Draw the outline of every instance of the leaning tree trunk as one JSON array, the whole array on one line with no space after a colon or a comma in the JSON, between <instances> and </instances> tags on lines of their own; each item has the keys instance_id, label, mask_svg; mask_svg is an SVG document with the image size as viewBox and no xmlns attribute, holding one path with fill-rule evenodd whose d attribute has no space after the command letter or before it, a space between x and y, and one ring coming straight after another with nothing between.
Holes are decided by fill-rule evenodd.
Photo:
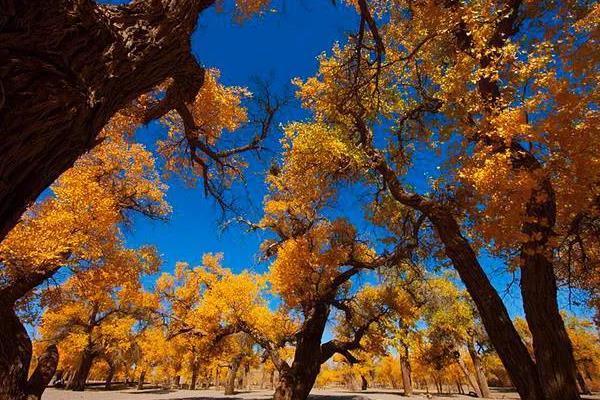
<instances>
[{"instance_id":1,"label":"leaning tree trunk","mask_svg":"<svg viewBox=\"0 0 600 400\"><path fill-rule=\"evenodd\" d=\"M86 347L83 351L79 360L77 367L73 376L67 386L67 390L80 391L85 391L85 385L94 361L97 355L93 349Z\"/></svg>"},{"instance_id":2,"label":"leaning tree trunk","mask_svg":"<svg viewBox=\"0 0 600 400\"><path fill-rule=\"evenodd\" d=\"M445 209L428 210L429 216L444 246L446 255L451 259L455 268L477 307L485 328L498 354L522 400L540 400L544 399L543 389L534 363L512 322L504 304L483 270L468 240L462 235L459 227L453 216Z\"/></svg>"},{"instance_id":3,"label":"leaning tree trunk","mask_svg":"<svg viewBox=\"0 0 600 400\"><path fill-rule=\"evenodd\" d=\"M237 373L239 369L241 362L241 356L236 356L232 361L229 369L225 386L224 395L230 395L235 394L235 385Z\"/></svg>"},{"instance_id":4,"label":"leaning tree trunk","mask_svg":"<svg viewBox=\"0 0 600 400\"><path fill-rule=\"evenodd\" d=\"M475 376L481 393L481 397L486 398L491 398L491 393L488 384L484 369L479 355L476 350L472 338L467 343L467 348L475 370Z\"/></svg>"},{"instance_id":5,"label":"leaning tree trunk","mask_svg":"<svg viewBox=\"0 0 600 400\"><path fill-rule=\"evenodd\" d=\"M477 396L478 397L482 397L482 394L476 378L469 370L465 364L460 354L459 353L456 359L457 363L470 386L472 387Z\"/></svg>"},{"instance_id":6,"label":"leaning tree trunk","mask_svg":"<svg viewBox=\"0 0 600 400\"><path fill-rule=\"evenodd\" d=\"M177 90L177 96L186 101L193 100L202 81L201 69L191 55L190 36L196 26L198 14L215 0L133 1L126 5L116 6L96 3L92 0L26 0L1 0L0 6L0 241L4 238L30 204L83 154L98 144L97 135L115 113L168 78L180 81L182 90Z\"/></svg>"}]
</instances>

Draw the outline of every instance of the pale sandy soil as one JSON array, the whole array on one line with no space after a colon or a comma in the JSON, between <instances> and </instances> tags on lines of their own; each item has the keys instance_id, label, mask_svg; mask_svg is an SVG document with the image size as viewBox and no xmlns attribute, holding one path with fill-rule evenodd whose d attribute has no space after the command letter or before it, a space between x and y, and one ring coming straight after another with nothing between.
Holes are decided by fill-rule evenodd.
<instances>
[{"instance_id":1,"label":"pale sandy soil","mask_svg":"<svg viewBox=\"0 0 600 400\"><path fill-rule=\"evenodd\" d=\"M222 391L210 390L184 390L150 389L139 391L133 389L105 391L101 390L90 390L83 392L73 392L48 388L41 400L160 400L164 399L175 400L267 400L271 398L273 391L265 390L255 390L248 392L242 392L229 396L223 395ZM353 392L341 390L316 389L311 392L311 400L401 400L410 398L402 396L400 392L382 389L373 389L363 392ZM515 393L500 391L494 391L494 399L519 399ZM460 400L473 399L473 397L454 395L439 396L431 395L430 399L447 400L453 399ZM424 393L417 393L409 399L424 400L428 398ZM586 396L587 399L600 400L600 395Z\"/></svg>"}]
</instances>

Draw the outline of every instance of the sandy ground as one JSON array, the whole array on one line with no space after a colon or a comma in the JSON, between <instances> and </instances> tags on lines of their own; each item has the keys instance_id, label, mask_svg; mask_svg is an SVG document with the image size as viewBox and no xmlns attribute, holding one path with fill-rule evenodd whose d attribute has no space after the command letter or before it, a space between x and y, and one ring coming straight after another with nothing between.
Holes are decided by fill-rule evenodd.
<instances>
[{"instance_id":1,"label":"sandy ground","mask_svg":"<svg viewBox=\"0 0 600 400\"><path fill-rule=\"evenodd\" d=\"M263 390L257 390L246 392L240 392L234 395L226 396L221 391L211 390L193 390L146 389L141 391L131 389L106 391L90 389L84 392L73 392L48 388L42 397L43 400L160 400L164 399L175 400L212 400L216 399L227 400L267 400L271 398L273 391ZM381 389L373 389L363 392L353 392L341 390L316 389L311 392L311 400L398 400L409 399L397 391ZM494 399L519 399L515 392L494 391ZM432 396L431 399L453 399L460 400L473 399L473 397L454 395ZM423 400L428 398L424 393L418 393L409 398ZM600 395L584 397L588 399L600 400Z\"/></svg>"}]
</instances>

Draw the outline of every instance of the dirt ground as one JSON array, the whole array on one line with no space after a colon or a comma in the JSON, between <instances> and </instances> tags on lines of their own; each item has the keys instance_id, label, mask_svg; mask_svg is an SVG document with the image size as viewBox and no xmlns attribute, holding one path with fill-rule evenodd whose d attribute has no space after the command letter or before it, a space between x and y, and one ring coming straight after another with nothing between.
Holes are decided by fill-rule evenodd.
<instances>
[{"instance_id":1,"label":"dirt ground","mask_svg":"<svg viewBox=\"0 0 600 400\"><path fill-rule=\"evenodd\" d=\"M257 390L246 392L242 392L229 396L225 396L222 391L210 390L193 390L146 389L141 391L132 389L107 391L91 389L84 392L73 392L49 388L42 397L43 400L160 400L164 399L175 400L213 400L217 399L228 400L267 400L271 398L273 392L268 390ZM382 389L373 389L362 392L354 392L341 390L323 389L314 389L311 393L311 400L374 400L433 399L445 400L454 399L474 399L471 397L454 394L441 396L433 395L429 397L424 393L417 393L409 398L402 396L401 392ZM518 395L514 392L498 390L493 390L493 399L519 399ZM592 396L585 396L586 399L600 400L600 394Z\"/></svg>"}]
</instances>

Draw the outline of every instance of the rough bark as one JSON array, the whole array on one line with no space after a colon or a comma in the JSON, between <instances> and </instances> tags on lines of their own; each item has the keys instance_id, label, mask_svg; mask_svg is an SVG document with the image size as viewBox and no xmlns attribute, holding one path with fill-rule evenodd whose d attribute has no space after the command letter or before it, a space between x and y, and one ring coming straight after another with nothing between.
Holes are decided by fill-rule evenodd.
<instances>
[{"instance_id":1,"label":"rough bark","mask_svg":"<svg viewBox=\"0 0 600 400\"><path fill-rule=\"evenodd\" d=\"M404 349L404 354L401 355L400 360L401 371L403 388L403 392L404 396L411 396L413 392L412 382L411 377L411 369L408 357L408 349L406 346Z\"/></svg>"},{"instance_id":2,"label":"rough bark","mask_svg":"<svg viewBox=\"0 0 600 400\"><path fill-rule=\"evenodd\" d=\"M572 345L559 310L557 299L557 286L552 259L552 252L547 243L553 232L556 215L555 195L549 181L543 181L538 188L534 190L526 206L527 220L523 227L523 231L530 239L522 246L521 257L523 264L521 270L521 291L526 318L532 337L537 369L547 400L576 400L580 398L577 388L577 369L573 353ZM537 164L529 168L535 170Z\"/></svg>"},{"instance_id":3,"label":"rough bark","mask_svg":"<svg viewBox=\"0 0 600 400\"><path fill-rule=\"evenodd\" d=\"M74 374L67 386L67 390L80 391L85 391L85 385L94 361L97 355L93 349L86 347L83 351L79 360Z\"/></svg>"},{"instance_id":4,"label":"rough bark","mask_svg":"<svg viewBox=\"0 0 600 400\"><path fill-rule=\"evenodd\" d=\"M140 374L140 376L137 385L137 390L143 390L144 381L146 372L144 369Z\"/></svg>"},{"instance_id":5,"label":"rough bark","mask_svg":"<svg viewBox=\"0 0 600 400\"><path fill-rule=\"evenodd\" d=\"M22 399L26 396L27 390L27 376L32 354L32 345L29 337L24 327L14 311L12 305L0 307L0 400L18 399Z\"/></svg>"},{"instance_id":6,"label":"rough bark","mask_svg":"<svg viewBox=\"0 0 600 400\"><path fill-rule=\"evenodd\" d=\"M273 399L276 400L305 400L308 396L313 386L320 371L321 364L329 358L330 354L324 354L321 343L322 337L330 310L328 305L324 304L318 304L314 308L303 324L302 329L302 334L298 336L293 362L291 366L280 370L279 379Z\"/></svg>"},{"instance_id":7,"label":"rough bark","mask_svg":"<svg viewBox=\"0 0 600 400\"><path fill-rule=\"evenodd\" d=\"M442 211L436 211L430 217L445 248L446 255L452 260L454 266L476 305L485 328L499 356L519 394L523 400L539 400L544 398L541 383L536 371L536 367L512 322L505 306L497 292L491 284L467 239L461 234L459 226L450 213Z\"/></svg>"},{"instance_id":8,"label":"rough bark","mask_svg":"<svg viewBox=\"0 0 600 400\"><path fill-rule=\"evenodd\" d=\"M467 341L467 348L475 370L475 376L481 393L481 397L486 398L491 398L491 393L488 384L484 369L482 364L481 359L475 348L473 341Z\"/></svg>"},{"instance_id":9,"label":"rough bark","mask_svg":"<svg viewBox=\"0 0 600 400\"><path fill-rule=\"evenodd\" d=\"M226 381L224 395L230 395L235 394L235 385L237 373L239 369L241 362L241 356L236 356L232 361L228 371L227 379Z\"/></svg>"},{"instance_id":10,"label":"rough bark","mask_svg":"<svg viewBox=\"0 0 600 400\"><path fill-rule=\"evenodd\" d=\"M72 165L78 157L96 145L99 132L115 113L168 78L177 78L182 75L182 67L195 63L190 52L190 36L196 25L198 14L215 0L134 1L124 6L101 5L91 0L74 1L70 0L31 1L3 0L0 15L0 177L0 241L16 223L28 205L62 173ZM198 88L202 80L191 77L187 83Z\"/></svg>"},{"instance_id":11,"label":"rough bark","mask_svg":"<svg viewBox=\"0 0 600 400\"><path fill-rule=\"evenodd\" d=\"M27 394L27 400L40 400L44 391L54 375L58 364L59 356L57 347L54 345L49 345L44 351L37 360L37 365L34 371L28 381Z\"/></svg>"}]
</instances>

